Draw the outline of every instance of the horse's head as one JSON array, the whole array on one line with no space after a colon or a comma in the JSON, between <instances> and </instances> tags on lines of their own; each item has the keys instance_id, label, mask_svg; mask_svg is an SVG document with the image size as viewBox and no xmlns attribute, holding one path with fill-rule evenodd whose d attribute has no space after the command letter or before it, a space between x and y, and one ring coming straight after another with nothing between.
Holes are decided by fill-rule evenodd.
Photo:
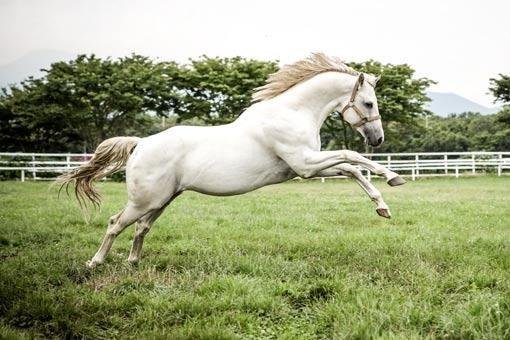
<instances>
[{"instance_id":1,"label":"horse's head","mask_svg":"<svg viewBox=\"0 0 510 340\"><path fill-rule=\"evenodd\" d=\"M380 146L384 140L384 133L378 108L377 99L375 93L375 85L380 78L370 74L359 73L347 103L342 103L340 107L343 119L359 132L365 139L365 143L374 146Z\"/></svg>"}]
</instances>

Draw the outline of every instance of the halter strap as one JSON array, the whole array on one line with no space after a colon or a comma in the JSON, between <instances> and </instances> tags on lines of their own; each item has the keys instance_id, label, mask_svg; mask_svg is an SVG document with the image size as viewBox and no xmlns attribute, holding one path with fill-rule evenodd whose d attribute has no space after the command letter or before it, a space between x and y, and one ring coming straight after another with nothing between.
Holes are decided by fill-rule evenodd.
<instances>
[{"instance_id":1,"label":"halter strap","mask_svg":"<svg viewBox=\"0 0 510 340\"><path fill-rule=\"evenodd\" d=\"M351 107L361 119L359 121L351 125L356 128L361 126L369 122L381 119L381 115L371 116L373 117L365 116L363 113L355 104L355 99L358 91L364 78L363 73L361 73L358 78L354 86L349 102L343 108L340 113L343 119L344 113Z\"/></svg>"}]
</instances>

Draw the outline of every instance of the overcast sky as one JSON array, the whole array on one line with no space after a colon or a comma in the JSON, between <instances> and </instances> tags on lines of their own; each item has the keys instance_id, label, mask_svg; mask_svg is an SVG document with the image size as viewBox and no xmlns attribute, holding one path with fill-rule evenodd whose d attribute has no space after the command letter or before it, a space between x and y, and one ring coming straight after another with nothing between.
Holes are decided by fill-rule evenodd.
<instances>
[{"instance_id":1,"label":"overcast sky","mask_svg":"<svg viewBox=\"0 0 510 340\"><path fill-rule=\"evenodd\" d=\"M0 0L0 64L9 63L33 51L45 49L74 53L95 53L101 56L122 56L134 52L165 60L171 59L181 61L204 54L211 56L241 56L290 62L303 57L315 50L338 56L347 61L363 61L371 58L387 63L407 63L417 70L417 76L425 76L439 82L432 90L457 93L482 104L491 106L492 99L488 94L489 78L501 73L510 73L510 1L437 0L419 1L404 0L294 1L261 0L249 1L222 0L206 1L188 0L184 1L75 0Z\"/></svg>"}]
</instances>

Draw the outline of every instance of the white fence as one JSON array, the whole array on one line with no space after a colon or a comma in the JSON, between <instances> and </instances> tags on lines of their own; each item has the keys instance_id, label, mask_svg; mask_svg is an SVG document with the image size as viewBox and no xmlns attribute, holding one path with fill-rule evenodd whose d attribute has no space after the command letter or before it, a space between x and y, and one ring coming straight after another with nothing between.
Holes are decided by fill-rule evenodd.
<instances>
[{"instance_id":1,"label":"white fence","mask_svg":"<svg viewBox=\"0 0 510 340\"><path fill-rule=\"evenodd\" d=\"M510 152L447 152L445 153L391 153L363 154L367 157L397 172L402 176L409 177L413 180L420 177L437 176L457 176L471 174L493 173L501 176L505 170L510 170ZM0 153L0 178L9 178L9 174L22 181L29 180L54 180L58 174L67 171L84 163L91 158L93 154L68 154L54 153L50 154L36 153ZM367 176L370 181L371 174L367 171Z\"/></svg>"}]
</instances>

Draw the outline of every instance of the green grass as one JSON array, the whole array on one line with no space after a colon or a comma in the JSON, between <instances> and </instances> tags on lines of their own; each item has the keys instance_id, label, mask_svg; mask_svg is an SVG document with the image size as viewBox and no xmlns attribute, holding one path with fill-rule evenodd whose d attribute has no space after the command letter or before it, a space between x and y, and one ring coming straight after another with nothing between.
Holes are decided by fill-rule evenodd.
<instances>
[{"instance_id":1,"label":"green grass","mask_svg":"<svg viewBox=\"0 0 510 340\"><path fill-rule=\"evenodd\" d=\"M91 271L83 265L96 251L104 232L107 218L125 204L125 189L122 183L104 183L100 185L105 196L103 208L87 226L73 200L58 198L48 183L0 182L0 337L175 338L403 338L510 338L510 178L487 177L420 180L395 189L376 181L393 213L391 221L378 217L370 201L352 181L303 181L271 186L242 196L222 198L186 193L176 200L157 222L146 240L140 265L132 268L127 262L133 228L127 229L117 240L104 265Z\"/></svg>"}]
</instances>

